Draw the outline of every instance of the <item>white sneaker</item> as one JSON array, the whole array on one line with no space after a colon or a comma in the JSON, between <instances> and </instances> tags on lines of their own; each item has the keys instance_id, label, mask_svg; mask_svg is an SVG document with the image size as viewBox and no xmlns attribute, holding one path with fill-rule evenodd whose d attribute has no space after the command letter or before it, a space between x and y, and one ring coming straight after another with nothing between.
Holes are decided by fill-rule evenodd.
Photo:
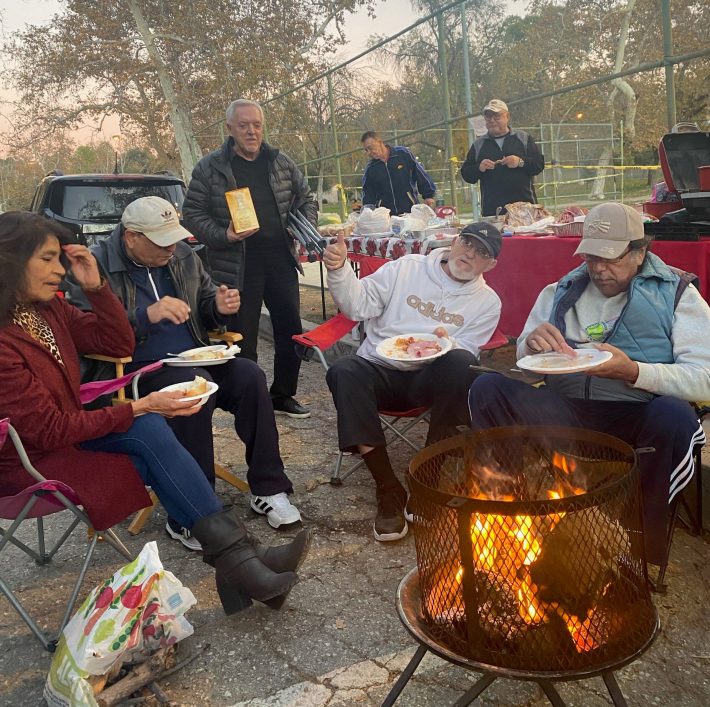
<instances>
[{"instance_id":1,"label":"white sneaker","mask_svg":"<svg viewBox=\"0 0 710 707\"><path fill-rule=\"evenodd\" d=\"M192 536L191 532L186 528L181 528L177 531L172 528L169 522L166 522L165 530L172 539L180 541L187 549L194 551L200 552L202 551L202 547L198 540Z\"/></svg>"},{"instance_id":2,"label":"white sneaker","mask_svg":"<svg viewBox=\"0 0 710 707\"><path fill-rule=\"evenodd\" d=\"M284 492L278 494L269 496L262 496L252 495L250 506L256 513L267 516L267 520L270 526L274 528L295 523L301 521L300 513L296 507L291 504L286 493Z\"/></svg>"}]
</instances>

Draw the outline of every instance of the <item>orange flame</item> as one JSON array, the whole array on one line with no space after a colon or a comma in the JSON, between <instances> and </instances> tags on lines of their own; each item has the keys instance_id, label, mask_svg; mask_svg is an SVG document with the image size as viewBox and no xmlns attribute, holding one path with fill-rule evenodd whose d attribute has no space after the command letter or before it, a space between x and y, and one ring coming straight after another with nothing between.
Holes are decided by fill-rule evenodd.
<instances>
[{"instance_id":1,"label":"orange flame","mask_svg":"<svg viewBox=\"0 0 710 707\"><path fill-rule=\"evenodd\" d=\"M529 626L549 622L554 613L563 619L578 652L588 652L598 647L604 640L595 624L593 608L585 617L578 617L567 613L556 603L547 603L537 597L537 588L530 578L529 568L540 554L545 536L558 524L565 514L559 513L545 516L508 516L476 514L472 520L471 535L474 565L477 570L493 573L511 589L518 602L518 614ZM555 487L547 492L548 498L552 500L586 493L586 489L574 485L570 479L577 469L577 462L556 451L552 459L553 464L562 474ZM511 496L493 493L479 493L475 497L484 500L519 500ZM487 483L503 475L484 468L483 473ZM455 576L455 583L460 584L463 577L463 568L459 566Z\"/></svg>"}]
</instances>

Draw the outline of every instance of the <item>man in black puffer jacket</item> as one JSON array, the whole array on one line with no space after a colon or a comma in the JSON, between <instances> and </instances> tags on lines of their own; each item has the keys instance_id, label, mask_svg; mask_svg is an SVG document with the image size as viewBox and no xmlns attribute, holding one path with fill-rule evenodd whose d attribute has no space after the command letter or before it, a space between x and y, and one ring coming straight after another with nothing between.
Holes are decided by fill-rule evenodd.
<instances>
[{"instance_id":1,"label":"man in black puffer jacket","mask_svg":"<svg viewBox=\"0 0 710 707\"><path fill-rule=\"evenodd\" d=\"M215 282L240 289L242 307L229 323L229 328L243 333L242 355L256 362L259 321L263 302L270 312L274 334L274 379L270 389L275 412L298 418L308 417L311 413L295 400L300 364L293 345L292 336L301 333L300 306L297 270L302 272L296 244L286 231L289 210L293 204L313 225L317 224L317 208L307 182L291 158L263 142L263 111L258 103L241 99L232 102L226 111L226 123L230 136L219 149L205 156L195 167L183 207L183 215L187 227L206 248L206 261ZM255 231L234 232L224 192L241 187L249 187L260 228Z\"/></svg>"}]
</instances>

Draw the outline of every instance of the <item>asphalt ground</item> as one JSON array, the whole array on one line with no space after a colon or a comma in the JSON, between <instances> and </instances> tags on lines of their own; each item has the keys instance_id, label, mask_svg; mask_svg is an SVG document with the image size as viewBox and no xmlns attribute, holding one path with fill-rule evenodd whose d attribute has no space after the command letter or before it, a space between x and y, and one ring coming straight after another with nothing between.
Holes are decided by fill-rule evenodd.
<instances>
[{"instance_id":1,"label":"asphalt ground","mask_svg":"<svg viewBox=\"0 0 710 707\"><path fill-rule=\"evenodd\" d=\"M418 646L398 620L394 598L400 580L416 563L412 534L397 543L377 544L371 531L375 505L374 484L365 469L358 470L339 488L327 483L337 455L335 413L319 363L303 364L298 399L313 411L305 421L278 417L282 454L295 488L294 500L313 536L310 552L300 571L300 581L279 613L260 605L230 617L224 616L214 586L212 569L164 533L165 513L158 508L138 537L127 536L124 524L117 529L132 550L138 552L145 542L156 539L164 565L195 593L198 603L186 614L196 632L179 645L180 656L203 650L199 658L160 683L175 706L305 707L378 706ZM675 534L666 594L654 596L662 622L659 635L644 656L618 672L619 684L630 705L704 706L710 703L710 651L708 647L710 566L709 535L694 538L680 528ZM85 534L77 531L49 567L37 567L12 547L2 561L2 574L43 625L56 625L85 544ZM0 598L0 705L39 705L50 659L4 598ZM427 655L396 704L406 707L452 705L480 675ZM476 705L548 705L538 685L499 679L477 700ZM276 543L292 537L297 529L271 530L264 518L251 513L247 497L218 481L220 498L236 505L250 530L264 542ZM235 436L230 416L220 412L213 418L218 459L238 473L245 473L243 447ZM611 704L600 677L558 685L567 705L598 707ZM122 561L109 547L101 547L84 583L85 592L115 571ZM403 476L410 457L408 448L398 443L391 452L395 470ZM270 378L273 346L264 338L260 345L260 361ZM488 365L509 369L512 351L497 351ZM59 516L50 522L51 531L60 525ZM421 443L424 437L423 427L417 434Z\"/></svg>"}]
</instances>

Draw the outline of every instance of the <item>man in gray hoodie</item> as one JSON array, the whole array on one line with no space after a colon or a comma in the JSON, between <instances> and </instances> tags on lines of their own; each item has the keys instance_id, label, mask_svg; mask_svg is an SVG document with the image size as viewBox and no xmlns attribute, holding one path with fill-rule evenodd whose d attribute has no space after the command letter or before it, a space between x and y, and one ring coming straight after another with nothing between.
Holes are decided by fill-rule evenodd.
<instances>
[{"instance_id":1,"label":"man in gray hoodie","mask_svg":"<svg viewBox=\"0 0 710 707\"><path fill-rule=\"evenodd\" d=\"M502 245L501 235L492 224L482 222L468 225L448 249L438 249L427 255L409 255L386 264L370 276L359 281L346 262L346 248L343 237L326 248L323 261L328 271L328 286L337 305L347 317L364 322L366 337L355 355L340 357L328 371L327 379L338 414L339 449L361 454L376 483L378 509L374 524L374 536L379 541L393 541L404 537L408 530L405 514L406 492L392 470L377 410L407 410L421 406L430 408L429 443L456 432L456 425L469 423L465 392L476 374L470 365L477 364L480 347L489 341L499 321L501 306L499 297L485 282L483 274L495 267ZM404 337L419 333L432 333L444 340L441 351L419 358L416 351L402 359L388 354L385 342L393 337Z\"/></svg>"}]
</instances>

